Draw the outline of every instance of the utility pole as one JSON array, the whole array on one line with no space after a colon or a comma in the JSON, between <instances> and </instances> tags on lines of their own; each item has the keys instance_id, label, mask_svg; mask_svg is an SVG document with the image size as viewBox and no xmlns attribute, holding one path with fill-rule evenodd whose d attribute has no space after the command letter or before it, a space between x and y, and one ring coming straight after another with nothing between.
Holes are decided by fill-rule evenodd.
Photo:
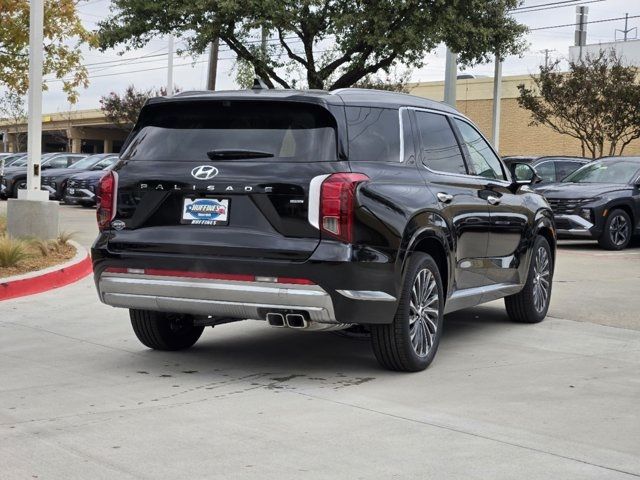
<instances>
[{"instance_id":1,"label":"utility pole","mask_svg":"<svg viewBox=\"0 0 640 480\"><path fill-rule=\"evenodd\" d=\"M588 14L589 8L585 6L576 6L576 20L575 41L575 45L579 47L579 61L582 62L583 52L583 48L586 44L587 32L587 24Z\"/></svg>"},{"instance_id":2,"label":"utility pole","mask_svg":"<svg viewBox=\"0 0 640 480\"><path fill-rule=\"evenodd\" d=\"M263 60L266 60L267 52L267 46L268 30L263 26L261 29L261 51L263 58Z\"/></svg>"},{"instance_id":3,"label":"utility pole","mask_svg":"<svg viewBox=\"0 0 640 480\"><path fill-rule=\"evenodd\" d=\"M456 106L457 69L457 54L450 50L450 49L447 45L446 50L445 80L444 91L444 102L449 105L455 108Z\"/></svg>"},{"instance_id":4,"label":"utility pole","mask_svg":"<svg viewBox=\"0 0 640 480\"><path fill-rule=\"evenodd\" d=\"M167 80L167 84L166 88L167 96L171 96L173 94L174 86L173 70L174 56L174 36L170 34L168 42L168 57Z\"/></svg>"},{"instance_id":5,"label":"utility pole","mask_svg":"<svg viewBox=\"0 0 640 480\"><path fill-rule=\"evenodd\" d=\"M44 29L44 0L30 0L29 40L29 76L28 99L28 145L27 190L18 190L18 199L10 199L7 208L7 230L10 235L17 238L26 237L33 237L41 239L49 239L56 238L58 234L58 203L49 201L49 192L41 189L40 173L41 169L42 127L42 98L44 49L43 45Z\"/></svg>"},{"instance_id":6,"label":"utility pole","mask_svg":"<svg viewBox=\"0 0 640 480\"><path fill-rule=\"evenodd\" d=\"M557 51L554 49L549 49L547 48L539 51L540 53L544 53L544 62L545 68L548 68L549 62L549 53Z\"/></svg>"},{"instance_id":7,"label":"utility pole","mask_svg":"<svg viewBox=\"0 0 640 480\"><path fill-rule=\"evenodd\" d=\"M496 51L495 60L494 76L493 97L492 128L492 137L493 145L496 150L499 150L500 125L501 109L502 64L502 60L498 51Z\"/></svg>"},{"instance_id":8,"label":"utility pole","mask_svg":"<svg viewBox=\"0 0 640 480\"><path fill-rule=\"evenodd\" d=\"M625 42L629 39L628 35L635 30L636 34L634 38L637 38L637 27L632 28L628 28L628 19L629 15L627 12L625 15L625 25L624 30L619 30L618 28L615 32L615 38L617 41L617 36L618 32L622 33L623 35L623 41Z\"/></svg>"},{"instance_id":9,"label":"utility pole","mask_svg":"<svg viewBox=\"0 0 640 480\"><path fill-rule=\"evenodd\" d=\"M208 69L207 90L216 90L217 63L218 64L219 38L216 37L210 44Z\"/></svg>"}]
</instances>

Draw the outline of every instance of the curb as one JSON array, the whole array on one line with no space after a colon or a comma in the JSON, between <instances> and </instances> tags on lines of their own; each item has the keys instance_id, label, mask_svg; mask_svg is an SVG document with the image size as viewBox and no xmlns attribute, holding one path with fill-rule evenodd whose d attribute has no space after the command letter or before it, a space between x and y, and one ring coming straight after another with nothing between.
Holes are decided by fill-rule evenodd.
<instances>
[{"instance_id":1,"label":"curb","mask_svg":"<svg viewBox=\"0 0 640 480\"><path fill-rule=\"evenodd\" d=\"M92 263L89 255L86 249L75 241L69 241L76 249L76 254L74 258L63 264L54 266L46 269L6 278L0 279L0 301L41 293L73 283L89 275L92 271Z\"/></svg>"}]
</instances>

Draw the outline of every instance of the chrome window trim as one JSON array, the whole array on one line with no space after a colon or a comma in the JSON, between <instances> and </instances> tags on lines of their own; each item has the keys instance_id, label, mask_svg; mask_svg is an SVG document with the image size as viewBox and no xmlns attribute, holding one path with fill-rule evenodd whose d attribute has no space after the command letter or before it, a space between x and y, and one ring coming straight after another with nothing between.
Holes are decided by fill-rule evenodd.
<instances>
[{"instance_id":1,"label":"chrome window trim","mask_svg":"<svg viewBox=\"0 0 640 480\"><path fill-rule=\"evenodd\" d=\"M400 107L398 110L399 119L400 141L400 163L404 163L405 159L405 141L404 137L405 133L404 130L403 111L407 111L410 110L406 107ZM409 133L413 136L413 131Z\"/></svg>"}]
</instances>

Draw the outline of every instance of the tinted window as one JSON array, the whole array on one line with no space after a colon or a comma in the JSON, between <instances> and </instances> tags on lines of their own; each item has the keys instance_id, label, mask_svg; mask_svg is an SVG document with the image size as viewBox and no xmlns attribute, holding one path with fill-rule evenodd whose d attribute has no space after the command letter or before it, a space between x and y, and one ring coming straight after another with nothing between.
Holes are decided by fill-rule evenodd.
<instances>
[{"instance_id":1,"label":"tinted window","mask_svg":"<svg viewBox=\"0 0 640 480\"><path fill-rule=\"evenodd\" d=\"M348 130L349 152L349 161L356 161L400 162L400 131L398 110L366 107L346 107Z\"/></svg>"},{"instance_id":2,"label":"tinted window","mask_svg":"<svg viewBox=\"0 0 640 480\"><path fill-rule=\"evenodd\" d=\"M325 108L310 104L287 102L225 101L178 102L152 105L143 109L135 136L122 155L123 160L186 161L210 161L207 153L215 150L222 151L247 150L268 155L258 160L266 162L331 161L337 158L336 126L334 117Z\"/></svg>"},{"instance_id":3,"label":"tinted window","mask_svg":"<svg viewBox=\"0 0 640 480\"><path fill-rule=\"evenodd\" d=\"M443 115L417 111L416 116L417 125L421 142L421 157L423 164L432 170L436 171L460 174L466 174L467 172L462 153L447 118Z\"/></svg>"},{"instance_id":4,"label":"tinted window","mask_svg":"<svg viewBox=\"0 0 640 480\"><path fill-rule=\"evenodd\" d=\"M628 183L637 176L640 166L640 162L630 160L630 161L620 160L622 161L599 161L590 163L568 176L564 181L576 183L617 183L624 184Z\"/></svg>"},{"instance_id":5,"label":"tinted window","mask_svg":"<svg viewBox=\"0 0 640 480\"><path fill-rule=\"evenodd\" d=\"M535 166L535 170L538 176L545 182L552 182L556 181L556 170L553 161L546 161L548 162L543 162Z\"/></svg>"},{"instance_id":6,"label":"tinted window","mask_svg":"<svg viewBox=\"0 0 640 480\"><path fill-rule=\"evenodd\" d=\"M65 168L69 165L69 161L66 156L61 156L59 157L55 157L45 162L43 162L43 165L45 165L51 168Z\"/></svg>"},{"instance_id":7,"label":"tinted window","mask_svg":"<svg viewBox=\"0 0 640 480\"><path fill-rule=\"evenodd\" d=\"M568 161L557 161L556 164L556 177L558 181L562 180L567 176L572 173L584 164L580 162Z\"/></svg>"},{"instance_id":8,"label":"tinted window","mask_svg":"<svg viewBox=\"0 0 640 480\"><path fill-rule=\"evenodd\" d=\"M489 145L475 129L471 125L466 122L456 119L457 124L470 157L472 173L476 175L494 179L505 179L505 177L500 161Z\"/></svg>"}]
</instances>

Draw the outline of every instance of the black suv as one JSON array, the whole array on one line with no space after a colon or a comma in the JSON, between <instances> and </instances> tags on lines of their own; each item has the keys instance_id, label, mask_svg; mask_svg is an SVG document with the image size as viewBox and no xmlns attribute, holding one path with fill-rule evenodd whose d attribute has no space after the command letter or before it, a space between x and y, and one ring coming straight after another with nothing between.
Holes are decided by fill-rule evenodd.
<instances>
[{"instance_id":1,"label":"black suv","mask_svg":"<svg viewBox=\"0 0 640 480\"><path fill-rule=\"evenodd\" d=\"M610 250L621 250L630 245L633 235L640 235L640 157L606 157L590 163L570 175L560 183L545 185L537 190L546 197L552 207L557 228L558 237L570 239L597 239L601 247Z\"/></svg>"},{"instance_id":2,"label":"black suv","mask_svg":"<svg viewBox=\"0 0 640 480\"><path fill-rule=\"evenodd\" d=\"M148 101L124 147L119 164L100 181L98 212L99 234L92 251L96 286L103 303L129 309L134 332L142 343L153 349L176 350L194 345L205 327L245 319L265 320L270 326L306 330L369 329L376 358L387 368L412 372L426 368L434 357L443 331L443 314L505 297L507 312L514 321L534 323L546 317L551 292L556 240L551 210L544 198L513 178L487 141L465 117L443 104L403 94L348 88L331 92L256 89L242 92L193 92Z\"/></svg>"}]
</instances>

